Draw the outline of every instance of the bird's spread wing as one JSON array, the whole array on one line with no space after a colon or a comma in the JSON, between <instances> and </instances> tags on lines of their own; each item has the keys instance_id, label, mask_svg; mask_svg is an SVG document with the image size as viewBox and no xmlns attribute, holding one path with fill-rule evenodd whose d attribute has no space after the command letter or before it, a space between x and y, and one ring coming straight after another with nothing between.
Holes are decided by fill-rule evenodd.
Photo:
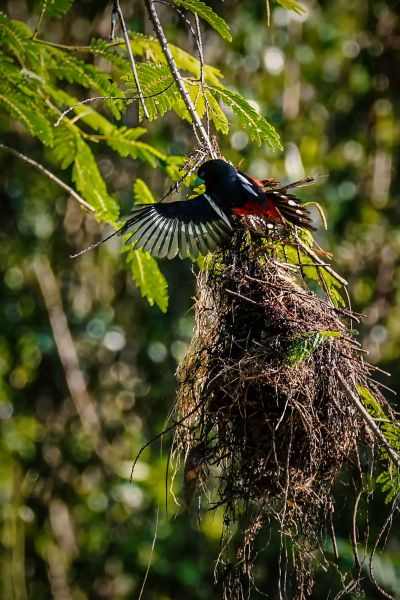
<instances>
[{"instance_id":1,"label":"bird's spread wing","mask_svg":"<svg viewBox=\"0 0 400 600\"><path fill-rule=\"evenodd\" d=\"M207 195L201 195L192 200L177 202L141 205L136 206L132 215L119 231L119 235L131 234L125 244L135 242L134 249L141 248L158 258L174 258L178 253L182 259L190 255L196 258L199 254L204 255L222 245L232 232L232 228L228 216L224 213L223 217L211 204Z\"/></svg>"}]
</instances>

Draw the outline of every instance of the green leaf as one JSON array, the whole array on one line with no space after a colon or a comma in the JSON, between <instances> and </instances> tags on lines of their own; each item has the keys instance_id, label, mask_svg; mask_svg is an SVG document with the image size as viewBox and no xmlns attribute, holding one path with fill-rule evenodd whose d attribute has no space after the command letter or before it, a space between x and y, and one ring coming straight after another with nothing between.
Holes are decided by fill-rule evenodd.
<instances>
[{"instance_id":1,"label":"green leaf","mask_svg":"<svg viewBox=\"0 0 400 600\"><path fill-rule=\"evenodd\" d=\"M378 475L375 481L380 484L382 492L387 492L385 499L385 503L391 503L398 494L400 490L400 472L393 465Z\"/></svg>"},{"instance_id":2,"label":"green leaf","mask_svg":"<svg viewBox=\"0 0 400 600\"><path fill-rule=\"evenodd\" d=\"M393 449L398 453L400 449L400 425L398 421L394 421L390 419L372 393L367 387L360 385L356 385L357 391L366 406L369 414L375 419L386 439ZM387 468L378 475L376 482L380 484L382 492L386 493L385 502L388 503L393 501L400 491L400 470L392 462L384 445L380 446L380 458L386 462Z\"/></svg>"},{"instance_id":3,"label":"green leaf","mask_svg":"<svg viewBox=\"0 0 400 600\"><path fill-rule=\"evenodd\" d=\"M294 342L286 356L286 362L292 367L293 367L304 361L309 355L313 353L324 340L325 334L322 332L318 332L314 333L307 333L303 334Z\"/></svg>"},{"instance_id":4,"label":"green leaf","mask_svg":"<svg viewBox=\"0 0 400 600\"><path fill-rule=\"evenodd\" d=\"M41 113L38 104L36 111L32 105L29 97L23 94L18 90L4 84L4 81L0 93L0 106L11 116L20 122L27 130L30 134L38 138L44 144L50 146L53 141L53 132L51 127L45 116Z\"/></svg>"},{"instance_id":5,"label":"green leaf","mask_svg":"<svg viewBox=\"0 0 400 600\"><path fill-rule=\"evenodd\" d=\"M369 409L371 416L379 418L386 418L386 415L378 401L375 398L371 392L366 386L356 385L357 392L360 396Z\"/></svg>"},{"instance_id":6,"label":"green leaf","mask_svg":"<svg viewBox=\"0 0 400 600\"><path fill-rule=\"evenodd\" d=\"M146 98L145 102L148 110L150 120L154 120L159 116L163 115L168 111L175 108L180 99L180 95L175 83L167 66L147 62L137 65L139 78L143 93ZM129 82L133 82L131 73L126 78ZM143 117L143 113L140 106L140 116ZM129 91L134 92L135 88Z\"/></svg>"},{"instance_id":7,"label":"green leaf","mask_svg":"<svg viewBox=\"0 0 400 600\"><path fill-rule=\"evenodd\" d=\"M133 186L133 192L135 203L146 204L151 204L155 203L155 199L151 191L145 182L141 178L137 178Z\"/></svg>"},{"instance_id":8,"label":"green leaf","mask_svg":"<svg viewBox=\"0 0 400 600\"><path fill-rule=\"evenodd\" d=\"M25 24L20 21L10 19L2 12L0 12L0 42L16 56L21 64L23 64L26 52L26 43L28 39L32 34L31 30Z\"/></svg>"},{"instance_id":9,"label":"green leaf","mask_svg":"<svg viewBox=\"0 0 400 600\"><path fill-rule=\"evenodd\" d=\"M338 331L333 331L325 330L321 330L319 333L322 335L329 337L332 337L339 338L343 335Z\"/></svg>"},{"instance_id":10,"label":"green leaf","mask_svg":"<svg viewBox=\"0 0 400 600\"><path fill-rule=\"evenodd\" d=\"M219 16L206 4L200 0L173 0L174 4L181 6L186 9L197 15L209 23L215 30L225 39L231 42L232 38L229 27L225 20Z\"/></svg>"},{"instance_id":11,"label":"green leaf","mask_svg":"<svg viewBox=\"0 0 400 600\"><path fill-rule=\"evenodd\" d=\"M343 288L342 284L332 275L323 267L318 267L319 272L326 285L327 290L332 301L335 307L346 306L346 302L340 293L339 290Z\"/></svg>"},{"instance_id":12,"label":"green leaf","mask_svg":"<svg viewBox=\"0 0 400 600\"><path fill-rule=\"evenodd\" d=\"M166 65L167 63L159 42L155 38L135 32L128 32L132 41L131 45L132 51L135 55L145 58L156 64ZM169 47L178 68L183 71L186 71L199 79L201 70L200 61L189 53L170 43ZM204 77L206 82L212 85L218 85L223 74L216 68L209 65L204 65ZM130 72L130 66L127 62L126 72Z\"/></svg>"},{"instance_id":13,"label":"green leaf","mask_svg":"<svg viewBox=\"0 0 400 600\"><path fill-rule=\"evenodd\" d=\"M42 5L41 10L42 14L47 16L59 19L70 9L74 1L75 0L42 0Z\"/></svg>"},{"instance_id":14,"label":"green leaf","mask_svg":"<svg viewBox=\"0 0 400 600\"><path fill-rule=\"evenodd\" d=\"M123 71L128 71L130 68L130 64L126 56L122 55L119 50L113 47L110 47L110 43L104 39L93 38L90 43L91 50L96 56L100 56L104 58L110 62L114 65L119 69Z\"/></svg>"},{"instance_id":15,"label":"green leaf","mask_svg":"<svg viewBox=\"0 0 400 600\"><path fill-rule=\"evenodd\" d=\"M216 129L226 135L229 131L229 122L226 116L220 107L217 101L207 88L206 90L206 97L208 104L208 108L210 112L210 116Z\"/></svg>"},{"instance_id":16,"label":"green leaf","mask_svg":"<svg viewBox=\"0 0 400 600\"><path fill-rule=\"evenodd\" d=\"M123 98L124 94L115 83L111 80L109 76L95 66L88 64L57 48L50 47L46 47L45 60L49 73L54 75L58 79L65 80L71 83L76 83L90 90L96 90L102 96L109 96L119 98ZM106 104L116 118L120 118L124 104L116 100L106 100Z\"/></svg>"},{"instance_id":17,"label":"green leaf","mask_svg":"<svg viewBox=\"0 0 400 600\"><path fill-rule=\"evenodd\" d=\"M305 12L306 12L304 7L299 4L294 0L276 0L277 3L287 10L291 10L295 12L300 15Z\"/></svg>"},{"instance_id":18,"label":"green leaf","mask_svg":"<svg viewBox=\"0 0 400 600\"><path fill-rule=\"evenodd\" d=\"M77 136L76 139L76 154L72 172L72 178L75 183L77 189L88 202L92 205L96 212L96 217L100 220L105 220L113 223L117 218L119 213L119 209L115 199L108 195L105 183L99 172L95 159L88 145Z\"/></svg>"},{"instance_id":19,"label":"green leaf","mask_svg":"<svg viewBox=\"0 0 400 600\"><path fill-rule=\"evenodd\" d=\"M66 125L62 124L55 129L54 136L53 154L55 158L60 165L62 169L67 168L75 159L77 151L76 144L76 134Z\"/></svg>"},{"instance_id":20,"label":"green leaf","mask_svg":"<svg viewBox=\"0 0 400 600\"><path fill-rule=\"evenodd\" d=\"M262 116L254 109L244 97L237 93L220 86L214 86L208 85L208 89L218 98L231 108L238 117L240 121L245 128L251 138L259 145L265 140L272 148L283 149L280 140L279 135L274 127Z\"/></svg>"},{"instance_id":21,"label":"green leaf","mask_svg":"<svg viewBox=\"0 0 400 600\"><path fill-rule=\"evenodd\" d=\"M166 160L166 155L156 149L152 146L144 142L137 141L137 130L124 127L118 128L120 129L115 129L113 133L103 136L103 138L108 145L123 157L129 156L134 159L138 158L149 163L152 167L156 167L158 163L158 160Z\"/></svg>"},{"instance_id":22,"label":"green leaf","mask_svg":"<svg viewBox=\"0 0 400 600\"><path fill-rule=\"evenodd\" d=\"M142 297L146 297L151 306L155 304L159 307L161 311L165 313L168 307L168 285L158 266L157 261L148 253L143 252L140 248L134 251L130 251L126 260L130 263L131 271L133 278L140 289Z\"/></svg>"}]
</instances>

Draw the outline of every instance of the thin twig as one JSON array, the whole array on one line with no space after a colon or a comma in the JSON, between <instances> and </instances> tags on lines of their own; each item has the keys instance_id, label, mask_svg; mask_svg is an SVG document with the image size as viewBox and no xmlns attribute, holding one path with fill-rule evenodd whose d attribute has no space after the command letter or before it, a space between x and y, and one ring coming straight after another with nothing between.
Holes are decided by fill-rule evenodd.
<instances>
[{"instance_id":1,"label":"thin twig","mask_svg":"<svg viewBox=\"0 0 400 600\"><path fill-rule=\"evenodd\" d=\"M201 400L190 412L177 421L174 421L172 425L169 426L159 433L154 436L145 444L141 447L134 460L131 471L130 482L132 482L133 478L134 470L139 459L144 450L148 448L152 443L161 438L176 427L180 425L191 416L204 404L205 400Z\"/></svg>"},{"instance_id":2,"label":"thin twig","mask_svg":"<svg viewBox=\"0 0 400 600\"><path fill-rule=\"evenodd\" d=\"M392 509L379 533L371 551L369 562L369 569L370 577L372 582L376 588L383 596L389 600L395 600L395 598L384 590L382 588L378 583L375 576L373 568L373 561L375 554L376 550L384 532L390 526L393 519L394 512L396 509L397 501L399 497L397 493L397 496L392 503Z\"/></svg>"},{"instance_id":3,"label":"thin twig","mask_svg":"<svg viewBox=\"0 0 400 600\"><path fill-rule=\"evenodd\" d=\"M400 470L400 457L377 426L374 419L363 406L358 396L350 387L341 373L338 371L336 375L340 386L345 393L347 397L357 409L368 427L372 431L374 435L385 447L391 459Z\"/></svg>"},{"instance_id":4,"label":"thin twig","mask_svg":"<svg viewBox=\"0 0 400 600\"><path fill-rule=\"evenodd\" d=\"M358 490L353 509L352 522L352 529L350 537L353 551L354 561L356 572L356 579L359 580L361 576L361 565L358 553L358 547L357 524L357 514L359 502L362 496L363 490L362 488Z\"/></svg>"},{"instance_id":5,"label":"thin twig","mask_svg":"<svg viewBox=\"0 0 400 600\"><path fill-rule=\"evenodd\" d=\"M203 45L201 33L200 20L197 13L195 14L196 36L196 41L198 49L199 54L200 68L200 85L205 105L207 126L207 134L209 137L210 131L210 122L209 109L210 107L205 90L205 76L204 78L205 70L204 56L203 49Z\"/></svg>"},{"instance_id":6,"label":"thin twig","mask_svg":"<svg viewBox=\"0 0 400 600\"><path fill-rule=\"evenodd\" d=\"M204 84L204 66L205 68L200 26L200 22L197 13L194 14L196 30L193 28L192 24L183 11L179 9L176 5L172 4L166 0L154 0L155 3L165 5L172 9L183 19L194 39L197 47L199 57L200 67L199 87L194 104L195 108L196 108L199 96L201 91L203 96L205 107L207 122L207 134L209 137L209 104L205 93Z\"/></svg>"},{"instance_id":7,"label":"thin twig","mask_svg":"<svg viewBox=\"0 0 400 600\"><path fill-rule=\"evenodd\" d=\"M146 119L150 118L149 117L148 111L145 103L139 80L137 72L135 60L132 52L131 45L128 33L124 19L122 11L119 4L119 0L113 0L113 12L117 13L123 33L127 49L132 72L138 92L140 102L142 106L143 112Z\"/></svg>"},{"instance_id":8,"label":"thin twig","mask_svg":"<svg viewBox=\"0 0 400 600\"><path fill-rule=\"evenodd\" d=\"M55 123L53 127L57 127L66 115L77 107L86 104L91 103L97 100L120 100L123 102L152 98L162 94L175 84L174 80L167 86L162 90L150 95L145 96L145 95L140 96L128 97L123 98L115 96L98 96L85 99L71 106L63 112Z\"/></svg>"},{"instance_id":9,"label":"thin twig","mask_svg":"<svg viewBox=\"0 0 400 600\"><path fill-rule=\"evenodd\" d=\"M194 128L196 129L202 140L208 149L211 157L215 158L216 154L209 137L194 106L189 94L186 88L177 66L170 49L160 21L152 0L144 0L145 5L150 19L153 25L154 30L173 77L187 109L192 119Z\"/></svg>"},{"instance_id":10,"label":"thin twig","mask_svg":"<svg viewBox=\"0 0 400 600\"><path fill-rule=\"evenodd\" d=\"M37 20L34 31L33 32L32 39L34 42L41 26L42 21L44 16L46 7L46 3L44 1L42 4L41 11Z\"/></svg>"},{"instance_id":11,"label":"thin twig","mask_svg":"<svg viewBox=\"0 0 400 600\"><path fill-rule=\"evenodd\" d=\"M241 299L254 305L260 307L263 305L255 301L250 298L244 296L232 290L226 288L226 292Z\"/></svg>"},{"instance_id":12,"label":"thin twig","mask_svg":"<svg viewBox=\"0 0 400 600\"><path fill-rule=\"evenodd\" d=\"M44 174L50 179L58 185L64 189L73 197L85 208L94 214L95 209L88 203L72 188L39 163L16 150L5 145L0 142L0 149L2 149L16 157L24 161L34 167L39 171Z\"/></svg>"},{"instance_id":13,"label":"thin twig","mask_svg":"<svg viewBox=\"0 0 400 600\"><path fill-rule=\"evenodd\" d=\"M98 55L102 56L102 53L97 51L95 47L91 46L73 46L65 44L58 43L36 38L31 38L31 41L35 43L55 48L69 52L88 53L98 54ZM124 45L124 43L121 39L108 44L107 48L119 47Z\"/></svg>"},{"instance_id":14,"label":"thin twig","mask_svg":"<svg viewBox=\"0 0 400 600\"><path fill-rule=\"evenodd\" d=\"M331 268L330 266L326 266L324 262L319 259L318 255L301 240L297 234L295 234L294 237L297 243L306 254L311 257L314 261L320 265L335 279L344 286L348 286L348 282Z\"/></svg>"},{"instance_id":15,"label":"thin twig","mask_svg":"<svg viewBox=\"0 0 400 600\"><path fill-rule=\"evenodd\" d=\"M157 537L159 520L159 514L160 510L159 503L158 501L156 515L156 520L151 548L150 554L143 582L140 591L139 595L138 600L141 600L142 598L146 583L150 569L152 560L154 553L155 545Z\"/></svg>"}]
</instances>

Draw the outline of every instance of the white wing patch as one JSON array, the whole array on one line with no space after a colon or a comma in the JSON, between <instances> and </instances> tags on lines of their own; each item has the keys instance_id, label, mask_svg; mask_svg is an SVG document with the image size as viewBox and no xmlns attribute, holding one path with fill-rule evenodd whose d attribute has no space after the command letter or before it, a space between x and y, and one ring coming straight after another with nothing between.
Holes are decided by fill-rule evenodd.
<instances>
[{"instance_id":1,"label":"white wing patch","mask_svg":"<svg viewBox=\"0 0 400 600\"><path fill-rule=\"evenodd\" d=\"M228 218L221 208L220 209L216 203L209 195L204 193L204 196L209 203L210 205L213 209L223 221L227 224L230 229L232 229L232 226Z\"/></svg>"},{"instance_id":2,"label":"white wing patch","mask_svg":"<svg viewBox=\"0 0 400 600\"><path fill-rule=\"evenodd\" d=\"M241 181L244 188L251 194L256 197L258 197L258 193L254 190L251 184L242 174L238 173L237 175L240 180Z\"/></svg>"}]
</instances>

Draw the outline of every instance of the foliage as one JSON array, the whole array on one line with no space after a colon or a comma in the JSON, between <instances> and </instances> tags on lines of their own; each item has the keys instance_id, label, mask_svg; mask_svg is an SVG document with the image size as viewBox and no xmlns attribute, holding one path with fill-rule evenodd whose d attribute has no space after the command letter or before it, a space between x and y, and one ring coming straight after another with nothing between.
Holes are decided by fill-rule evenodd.
<instances>
[{"instance_id":1,"label":"foliage","mask_svg":"<svg viewBox=\"0 0 400 600\"><path fill-rule=\"evenodd\" d=\"M127 259L130 264L132 275L134 279L141 291L142 296L146 296L151 306L155 303L165 313L167 309L168 305L167 281L160 271L156 260L149 254L139 249L128 254ZM150 204L156 201L150 190L142 179L137 178L133 186L133 192L135 201L143 204Z\"/></svg>"},{"instance_id":2,"label":"foliage","mask_svg":"<svg viewBox=\"0 0 400 600\"><path fill-rule=\"evenodd\" d=\"M100 68L74 56L74 48L48 43L38 39L24 22L9 19L4 13L0 13L0 39L4 52L0 57L0 70L3 82L0 107L42 143L55 151L51 154L63 170L72 165L72 179L77 190L90 205L98 220L114 224L119 212L116 200L108 193L106 184L97 166L92 146L103 142L123 157L138 159L155 167L161 167L168 173L175 172L177 178L181 175L167 167L174 165L174 157L169 157L151 144L139 140L146 132L145 128L114 125L111 120L86 104L80 104L61 83L76 84L103 97L113 117L119 119L127 106L137 94L136 87L131 88L132 75L129 62L112 43L94 39L86 49L88 54L105 57L117 70L116 76L129 82L126 94ZM238 114L241 121L248 123L250 136L259 144L264 140L274 147L281 147L276 130L239 94L231 92L220 84L221 74L216 68L204 65L205 89L199 79L202 68L198 59L173 44L171 50L179 68L197 77L185 79L197 111L202 119L209 111L216 130L228 134L229 123L216 100L222 100ZM191 120L157 40L139 33L131 32L132 52L147 59L138 66L139 79L146 101L151 121L163 116L172 108L181 119ZM164 311L166 307L166 292L163 278L154 276L159 272L152 259L135 250L137 256L130 259L134 278L151 305L155 300ZM202 1L177 0L176 4L197 14L204 19L225 39L231 39L227 23ZM39 21L44 17L62 17L72 3L65 0L59 2L47 0L43 3ZM62 114L59 107L64 105L73 107L74 119L68 113ZM138 275L144 270L149 269L148 277ZM59 130L54 134L55 122Z\"/></svg>"},{"instance_id":3,"label":"foliage","mask_svg":"<svg viewBox=\"0 0 400 600\"><path fill-rule=\"evenodd\" d=\"M400 449L400 425L399 421L394 421L388 417L371 392L368 388L361 386L357 386L357 391L364 402L370 415L374 417L379 425L381 430L391 447L398 453ZM381 445L380 452L380 458L388 466L377 476L376 481L386 495L385 502L388 503L392 502L400 493L400 473L398 465L393 463L385 447Z\"/></svg>"},{"instance_id":4,"label":"foliage","mask_svg":"<svg viewBox=\"0 0 400 600\"><path fill-rule=\"evenodd\" d=\"M44 16L56 18L60 18L70 9L72 5L74 0L42 0L41 15Z\"/></svg>"},{"instance_id":5,"label":"foliage","mask_svg":"<svg viewBox=\"0 0 400 600\"><path fill-rule=\"evenodd\" d=\"M298 3L294 0L276 0L281 6L287 10L291 10L298 14L301 14L305 12L305 10L303 6Z\"/></svg>"},{"instance_id":6,"label":"foliage","mask_svg":"<svg viewBox=\"0 0 400 600\"><path fill-rule=\"evenodd\" d=\"M194 503L190 515L176 507L170 494L166 514L164 488L168 435L163 440L162 457L157 441L142 453L130 484L131 461L142 445L162 430L176 391L174 370L190 339L193 325L190 309L194 290L191 266L178 260L161 267L169 284L171 300L166 314L144 302L132 281L124 254L119 255L119 239L72 262L67 256L104 234L93 219L42 175L1 151L0 309L2 316L0 336L0 490L1 596L18 598L73 597L137 598L150 562L143 598L218 599L209 567L218 551L222 517L219 509L203 514L199 528ZM265 3L233 1L211 4L230 23L233 39L228 46L208 26L204 46L206 85L219 86L223 70L225 86L258 103L259 109L278 129L286 150L273 153L268 143L253 144L248 129L223 106L224 132L232 119L228 137L220 136L222 154L257 178L273 177L291 180L311 174L329 174L301 192L303 198L319 200L329 218L329 230L316 233L318 242L333 253L336 270L347 277L354 310L367 316L358 328L360 344L369 352L367 360L393 374L391 380L377 370L375 378L399 392L400 372L399 226L398 113L400 64L396 46L400 23L392 4L338 1L309 6L301 18L271 3L271 26L266 28ZM12 50L1 41L1 94L15 102L19 117L0 106L1 141L37 159L70 185L77 137L89 148L111 199L127 214L132 206L131 184L140 176L159 199L168 187L163 178L177 179L181 156L194 146L190 127L172 110L156 121L135 123L136 100L120 120L111 111L126 110L120 77L130 70L122 42L103 39L109 28L110 8L95 2L76 3L62 21L44 17L36 41L31 40L34 19L30 2L7 0L1 8L14 19L1 20L0 36L13 37ZM100 423L99 435L86 428L66 379L73 383L76 371L66 371L61 363L49 315L32 264L35 256L47 256L59 286L62 312L72 335L85 386ZM346 534L352 473L344 474L337 493L333 522L339 557L328 572L322 559L314 598L334 597L348 578L354 552ZM89 96L102 94L58 75L56 56L38 36L67 47L56 48L111 77L112 93L122 98L77 106L54 128L61 111ZM184 78L198 80L201 69L183 21L168 7L157 5ZM380 586L395 596L400 588L399 536L394 526L384 548L374 555L375 575ZM356 525L360 558L364 539L376 539L385 518L384 494L373 494L368 506L361 500ZM122 2L137 59L166 65L157 41L143 32L140 9L128 18L131 2ZM260 544L257 577L259 590L272 595L279 535L272 527ZM125 130L142 132L128 141L146 144L146 159L123 157L104 138L126 136ZM363 566L363 591L348 592L374 600L379 597ZM182 482L178 472L173 490L179 500ZM158 505L159 513L157 540L151 553ZM215 106L221 110L220 100L211 93ZM78 45L82 49L73 53L66 48ZM288 512L302 510L288 503ZM332 543L325 550L333 555Z\"/></svg>"},{"instance_id":7,"label":"foliage","mask_svg":"<svg viewBox=\"0 0 400 600\"><path fill-rule=\"evenodd\" d=\"M206 4L200 0L173 0L177 6L181 6L202 18L210 24L222 37L228 41L232 41L232 37L230 33L229 27L225 21L220 17Z\"/></svg>"},{"instance_id":8,"label":"foliage","mask_svg":"<svg viewBox=\"0 0 400 600\"><path fill-rule=\"evenodd\" d=\"M293 343L286 356L286 360L289 365L293 367L300 364L322 344L327 337L340 337L340 332L330 331L320 331L315 333L308 333L297 336L299 337Z\"/></svg>"}]
</instances>

